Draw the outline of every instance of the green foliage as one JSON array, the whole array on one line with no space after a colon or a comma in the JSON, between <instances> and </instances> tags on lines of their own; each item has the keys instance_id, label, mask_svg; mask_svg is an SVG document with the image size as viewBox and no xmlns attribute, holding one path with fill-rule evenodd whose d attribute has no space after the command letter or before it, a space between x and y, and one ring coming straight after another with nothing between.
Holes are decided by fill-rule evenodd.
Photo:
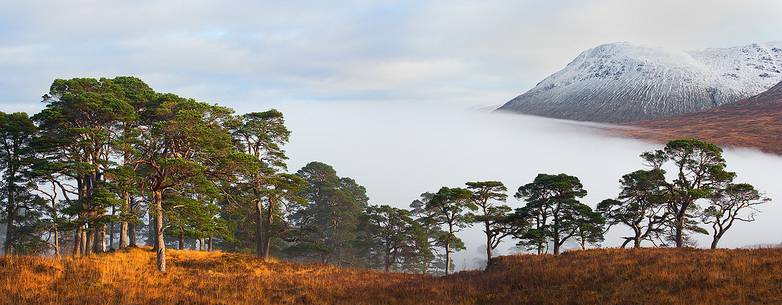
<instances>
[{"instance_id":1,"label":"green foliage","mask_svg":"<svg viewBox=\"0 0 782 305\"><path fill-rule=\"evenodd\" d=\"M540 253L545 252L545 247L549 241L553 244L553 254L559 254L560 249L565 242L578 234L584 233L584 242L596 242L603 237L595 234L602 225L602 217L592 211L590 207L578 201L578 199L586 196L587 192L577 177L561 174L556 175L540 174L532 182L522 186L518 190L515 197L526 202L525 206L516 210L514 217L518 223L529 223L532 227L528 230L521 231L517 238L523 239L520 245L534 248Z\"/></svg>"},{"instance_id":2,"label":"green foliage","mask_svg":"<svg viewBox=\"0 0 782 305\"><path fill-rule=\"evenodd\" d=\"M649 170L640 170L624 175L620 181L621 189L618 200L608 199L599 203L597 209L607 221L608 225L624 224L632 229L633 236L625 237L625 245L632 241L635 247L640 247L643 240L648 240L653 242L660 239L661 235L664 231L664 226L669 217L666 204L670 197L665 186L665 172L659 168Z\"/></svg>"},{"instance_id":3,"label":"green foliage","mask_svg":"<svg viewBox=\"0 0 782 305\"><path fill-rule=\"evenodd\" d=\"M291 216L291 225L294 229L289 238L293 243L285 252L292 256L300 256L307 259L342 265L362 266L366 264L366 253L367 249L357 242L359 237L358 230L362 214L367 207L368 201L365 188L349 178L339 177L331 166L320 162L310 162L296 173L306 182L306 186L299 194L308 204L293 212Z\"/></svg>"},{"instance_id":4,"label":"green foliage","mask_svg":"<svg viewBox=\"0 0 782 305\"><path fill-rule=\"evenodd\" d=\"M0 201L3 207L0 211L0 222L6 223L6 234L3 244L6 254L18 253L23 254L29 254L40 253L48 248L48 244L41 238L43 233L49 230L50 223L45 217L48 211L45 200L30 191L35 189L34 171L35 153L33 144L38 130L26 113L13 113L7 114L0 111L0 169L3 173L3 178L0 182Z\"/></svg>"},{"instance_id":5,"label":"green foliage","mask_svg":"<svg viewBox=\"0 0 782 305\"><path fill-rule=\"evenodd\" d=\"M666 207L671 219L666 224L669 232L667 238L674 243L678 248L687 244L688 232L701 233L706 233L705 229L698 227L696 219L697 201L711 196L726 184L731 182L737 174L726 170L726 163L722 155L722 149L713 144L694 139L671 140L663 149L645 153L641 155L647 166L654 170L663 170L666 165L673 167L675 178L662 184L668 195Z\"/></svg>"}]
</instances>

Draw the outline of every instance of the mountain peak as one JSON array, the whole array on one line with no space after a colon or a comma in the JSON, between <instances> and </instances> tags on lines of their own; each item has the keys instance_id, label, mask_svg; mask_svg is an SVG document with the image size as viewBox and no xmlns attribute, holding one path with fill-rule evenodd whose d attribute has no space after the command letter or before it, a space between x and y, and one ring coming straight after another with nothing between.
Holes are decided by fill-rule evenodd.
<instances>
[{"instance_id":1,"label":"mountain peak","mask_svg":"<svg viewBox=\"0 0 782 305\"><path fill-rule=\"evenodd\" d=\"M759 93L782 81L782 49L775 43L754 44L745 46L688 51L672 50L625 42L616 42L599 45L581 53L563 69L542 80L536 87L506 103L499 109L537 115L566 119L605 122L623 122L657 118L704 110L743 99Z\"/></svg>"}]
</instances>

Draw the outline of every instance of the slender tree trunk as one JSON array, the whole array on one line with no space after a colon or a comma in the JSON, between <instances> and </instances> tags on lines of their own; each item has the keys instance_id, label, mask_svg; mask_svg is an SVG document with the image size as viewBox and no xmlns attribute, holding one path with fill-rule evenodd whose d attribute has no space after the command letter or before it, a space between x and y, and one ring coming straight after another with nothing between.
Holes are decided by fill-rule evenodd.
<instances>
[{"instance_id":1,"label":"slender tree trunk","mask_svg":"<svg viewBox=\"0 0 782 305\"><path fill-rule=\"evenodd\" d=\"M155 228L157 220L154 203L153 202L153 207L149 209L149 215L148 236L147 245L151 245L155 251L157 249L157 237L158 233L157 233Z\"/></svg>"},{"instance_id":2,"label":"slender tree trunk","mask_svg":"<svg viewBox=\"0 0 782 305\"><path fill-rule=\"evenodd\" d=\"M721 235L715 235L711 244L711 249L716 249L721 238Z\"/></svg>"},{"instance_id":3,"label":"slender tree trunk","mask_svg":"<svg viewBox=\"0 0 782 305\"><path fill-rule=\"evenodd\" d=\"M81 226L77 226L75 231L74 234L74 238L73 251L72 256L76 257L80 256L82 254L81 249L81 235L82 228Z\"/></svg>"},{"instance_id":4,"label":"slender tree trunk","mask_svg":"<svg viewBox=\"0 0 782 305\"><path fill-rule=\"evenodd\" d=\"M127 217L129 216L130 202L130 197L128 192L123 192L123 203L122 207L120 211L120 215L121 219L119 237L119 248L122 249L126 248L128 245L128 226Z\"/></svg>"},{"instance_id":5,"label":"slender tree trunk","mask_svg":"<svg viewBox=\"0 0 782 305\"><path fill-rule=\"evenodd\" d=\"M61 257L60 246L60 242L59 237L60 239L58 228L56 223L54 224L53 225L53 231L54 245L55 255L56 259Z\"/></svg>"},{"instance_id":6,"label":"slender tree trunk","mask_svg":"<svg viewBox=\"0 0 782 305\"><path fill-rule=\"evenodd\" d=\"M84 233L86 234L84 253L84 255L90 255L93 253L94 247L94 240L96 229L89 225L88 224L87 229Z\"/></svg>"},{"instance_id":7,"label":"slender tree trunk","mask_svg":"<svg viewBox=\"0 0 782 305\"><path fill-rule=\"evenodd\" d=\"M268 260L270 256L270 250L271 232L271 228L273 220L273 216L272 212L274 208L275 204L274 199L270 197L270 207L265 216L264 228L263 241L263 256L264 260Z\"/></svg>"},{"instance_id":8,"label":"slender tree trunk","mask_svg":"<svg viewBox=\"0 0 782 305\"><path fill-rule=\"evenodd\" d=\"M683 231L677 223L677 225L675 229L675 242L676 248L682 248L684 243L683 242Z\"/></svg>"},{"instance_id":9,"label":"slender tree trunk","mask_svg":"<svg viewBox=\"0 0 782 305\"><path fill-rule=\"evenodd\" d=\"M156 240L157 266L160 272L166 272L166 268L165 251L166 249L165 244L163 222L162 192L157 189L154 193L155 222Z\"/></svg>"},{"instance_id":10,"label":"slender tree trunk","mask_svg":"<svg viewBox=\"0 0 782 305\"><path fill-rule=\"evenodd\" d=\"M487 261L487 267L490 261L492 257L491 238L491 234L490 233L486 233L486 239L487 243L486 247ZM487 222L486 227L487 232L488 232L489 226Z\"/></svg>"},{"instance_id":11,"label":"slender tree trunk","mask_svg":"<svg viewBox=\"0 0 782 305\"><path fill-rule=\"evenodd\" d=\"M264 220L263 215L263 205L261 200L257 199L255 208L256 220L256 256L260 257L264 257L264 251L263 247L264 243L264 228L263 224Z\"/></svg>"},{"instance_id":12,"label":"slender tree trunk","mask_svg":"<svg viewBox=\"0 0 782 305\"><path fill-rule=\"evenodd\" d=\"M207 246L208 246L208 250L209 252L213 251L213 241L212 237L208 237Z\"/></svg>"},{"instance_id":13,"label":"slender tree trunk","mask_svg":"<svg viewBox=\"0 0 782 305\"><path fill-rule=\"evenodd\" d=\"M106 252L106 229L107 225L103 223L100 227L95 230L95 253L101 253Z\"/></svg>"},{"instance_id":14,"label":"slender tree trunk","mask_svg":"<svg viewBox=\"0 0 782 305\"><path fill-rule=\"evenodd\" d=\"M178 248L179 250L183 250L184 248L184 231L182 230L180 230L178 242Z\"/></svg>"},{"instance_id":15,"label":"slender tree trunk","mask_svg":"<svg viewBox=\"0 0 782 305\"><path fill-rule=\"evenodd\" d=\"M111 222L109 226L108 234L109 240L109 244L108 249L110 250L114 250L114 233L115 223L113 222Z\"/></svg>"},{"instance_id":16,"label":"slender tree trunk","mask_svg":"<svg viewBox=\"0 0 782 305\"><path fill-rule=\"evenodd\" d=\"M675 227L675 243L677 248L682 248L684 245L684 221L687 206L681 206L681 212L676 214Z\"/></svg>"},{"instance_id":17,"label":"slender tree trunk","mask_svg":"<svg viewBox=\"0 0 782 305\"><path fill-rule=\"evenodd\" d=\"M88 236L90 236L88 229L85 224L81 231L80 238L80 245L79 243L80 251L81 255L84 256L88 255L90 252L90 247L88 247Z\"/></svg>"},{"instance_id":18,"label":"slender tree trunk","mask_svg":"<svg viewBox=\"0 0 782 305\"><path fill-rule=\"evenodd\" d=\"M634 243L633 247L637 249L641 247L641 241L640 237L636 237L638 238L634 238Z\"/></svg>"},{"instance_id":19,"label":"slender tree trunk","mask_svg":"<svg viewBox=\"0 0 782 305\"><path fill-rule=\"evenodd\" d=\"M445 275L447 276L450 272L451 260L451 256L450 239L446 244L445 246L446 258Z\"/></svg>"},{"instance_id":20,"label":"slender tree trunk","mask_svg":"<svg viewBox=\"0 0 782 305\"><path fill-rule=\"evenodd\" d=\"M136 226L137 225L133 222L127 223L128 222L124 223L127 225L128 231L127 229L128 235L128 242L130 247L137 247Z\"/></svg>"}]
</instances>

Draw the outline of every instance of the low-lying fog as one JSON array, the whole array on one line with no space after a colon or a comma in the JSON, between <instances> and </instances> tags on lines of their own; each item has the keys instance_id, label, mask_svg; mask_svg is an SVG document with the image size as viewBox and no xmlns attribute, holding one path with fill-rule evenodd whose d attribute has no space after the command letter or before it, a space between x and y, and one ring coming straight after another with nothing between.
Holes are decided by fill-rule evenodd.
<instances>
[{"instance_id":1,"label":"low-lying fog","mask_svg":"<svg viewBox=\"0 0 782 305\"><path fill-rule=\"evenodd\" d=\"M462 186L466 181L485 180L501 180L509 187L509 206L519 207L522 203L511 197L520 185L531 182L537 173L566 173L579 177L589 193L584 202L593 206L602 199L615 197L618 192L618 180L623 174L642 168L638 154L661 146L642 141L604 136L592 129L575 123L521 115L492 113L485 109L450 109L401 103L393 104L365 103L312 103L276 105L285 115L293 136L287 150L290 157L289 170L295 171L308 162L316 160L333 165L340 176L351 176L367 188L371 204L388 204L399 207L406 207L423 192L435 191L442 186ZM773 199L782 199L779 171L782 167L782 158L749 150L731 150L725 152L728 168L738 173L738 180L752 183ZM761 208L762 212L755 223L740 223L732 228L721 241L721 247L733 247L780 242L782 203L774 202ZM479 227L475 226L458 234L466 241L467 250L455 254L457 269L474 268L482 265L484 245ZM619 246L622 232L617 226L606 237L605 246ZM508 241L498 250L499 254L512 253L515 241ZM710 239L704 235L698 239L701 247L708 246ZM261 108L240 110L255 111Z\"/></svg>"}]
</instances>

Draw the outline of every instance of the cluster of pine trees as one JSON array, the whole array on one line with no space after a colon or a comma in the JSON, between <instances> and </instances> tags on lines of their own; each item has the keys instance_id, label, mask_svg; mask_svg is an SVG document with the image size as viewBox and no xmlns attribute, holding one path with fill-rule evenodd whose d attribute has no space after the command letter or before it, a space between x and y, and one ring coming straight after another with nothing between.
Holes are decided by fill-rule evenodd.
<instances>
[{"instance_id":1,"label":"cluster of pine trees","mask_svg":"<svg viewBox=\"0 0 782 305\"><path fill-rule=\"evenodd\" d=\"M406 209L383 205L370 205L365 188L349 177L340 177L330 165L313 161L294 173L288 172L284 147L290 136L281 112L273 110L236 115L232 109L166 93L157 93L137 77L56 80L43 98L45 109L31 117L24 113L0 113L0 166L3 171L0 220L6 224L4 244L5 254L68 254L79 256L148 244L157 251L157 268L166 271L166 247L253 252L264 258L273 255L288 259L407 272L449 273L453 265L450 254L465 248L457 233L466 227L476 225L484 231L487 261L503 240L516 239L520 247L534 252L558 254L569 241L583 248L601 243L608 228L621 224L630 228L633 235L625 237L623 247L631 243L638 248L645 241L657 246L685 246L692 243L691 233L712 233L712 248L736 221L754 221L754 206L769 201L750 184L734 183L735 174L726 170L721 148L698 140L673 140L663 149L641 154L646 168L623 176L618 198L601 201L595 210L581 200L588 194L577 177L564 174L539 174L533 181L518 188L514 196L525 204L516 210L507 205L508 188L500 181L469 181L462 187L447 187L423 194Z\"/></svg>"}]
</instances>

